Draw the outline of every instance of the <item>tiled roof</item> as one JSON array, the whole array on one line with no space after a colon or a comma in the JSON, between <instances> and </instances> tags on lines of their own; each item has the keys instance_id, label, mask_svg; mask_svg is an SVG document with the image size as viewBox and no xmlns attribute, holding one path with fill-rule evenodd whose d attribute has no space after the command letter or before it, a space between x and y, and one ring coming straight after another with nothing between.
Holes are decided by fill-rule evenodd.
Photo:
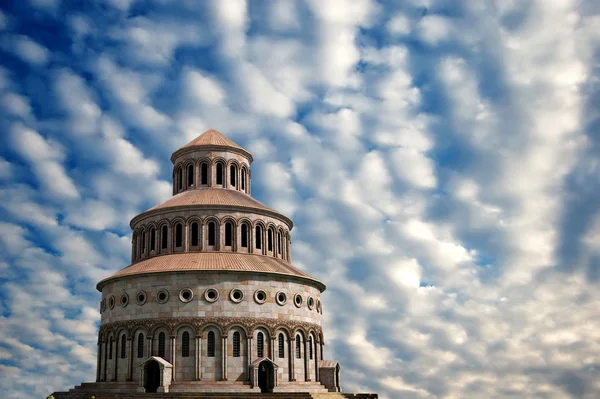
<instances>
[{"instance_id":1,"label":"tiled roof","mask_svg":"<svg viewBox=\"0 0 600 399\"><path fill-rule=\"evenodd\" d=\"M199 189L191 189L178 194L172 197L164 202L149 209L146 212L155 210L180 206L207 205L214 205L233 206L266 210L272 212L278 213L250 196L241 192L233 190L216 188L201 188Z\"/></svg>"},{"instance_id":2,"label":"tiled roof","mask_svg":"<svg viewBox=\"0 0 600 399\"><path fill-rule=\"evenodd\" d=\"M235 148L247 151L237 144L219 132L213 129L210 129L205 132L181 148L185 148L199 146L223 146Z\"/></svg>"},{"instance_id":3,"label":"tiled roof","mask_svg":"<svg viewBox=\"0 0 600 399\"><path fill-rule=\"evenodd\" d=\"M251 272L281 274L309 279L315 282L325 290L325 285L299 270L286 261L269 256L253 254L218 252L193 252L189 253L172 254L156 256L131 265L104 279L98 283L97 287L101 286L104 282L116 278L149 273L197 271L216 271Z\"/></svg>"}]
</instances>

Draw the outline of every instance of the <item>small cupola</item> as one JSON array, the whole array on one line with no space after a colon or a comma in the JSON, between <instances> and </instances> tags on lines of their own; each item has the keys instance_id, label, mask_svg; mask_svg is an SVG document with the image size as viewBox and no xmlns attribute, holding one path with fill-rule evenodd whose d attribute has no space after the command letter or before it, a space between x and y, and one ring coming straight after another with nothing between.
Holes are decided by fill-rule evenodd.
<instances>
[{"instance_id":1,"label":"small cupola","mask_svg":"<svg viewBox=\"0 0 600 399\"><path fill-rule=\"evenodd\" d=\"M192 189L217 188L235 190L250 195L250 165L253 161L252 154L216 130L210 129L177 150L172 154L171 159L174 166L173 171L173 195Z\"/></svg>"}]
</instances>

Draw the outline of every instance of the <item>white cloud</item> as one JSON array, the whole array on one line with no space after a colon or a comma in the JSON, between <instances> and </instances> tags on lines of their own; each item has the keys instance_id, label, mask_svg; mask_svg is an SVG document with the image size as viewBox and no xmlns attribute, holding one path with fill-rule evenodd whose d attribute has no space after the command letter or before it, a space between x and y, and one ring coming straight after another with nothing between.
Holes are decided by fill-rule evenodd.
<instances>
[{"instance_id":1,"label":"white cloud","mask_svg":"<svg viewBox=\"0 0 600 399\"><path fill-rule=\"evenodd\" d=\"M64 159L64 155L63 150L54 143L49 142L42 137L39 133L22 125L14 124L11 130L12 139L16 148L21 154L26 159L30 162L32 166L40 184L50 193L57 198L78 198L79 194L73 182L67 174L60 162Z\"/></svg>"},{"instance_id":2,"label":"white cloud","mask_svg":"<svg viewBox=\"0 0 600 399\"><path fill-rule=\"evenodd\" d=\"M409 34L411 30L411 21L405 15L401 14L397 14L388 21L386 25L388 32L395 36L401 36Z\"/></svg>"},{"instance_id":3,"label":"white cloud","mask_svg":"<svg viewBox=\"0 0 600 399\"><path fill-rule=\"evenodd\" d=\"M5 51L12 52L12 53L26 62L38 66L43 66L49 61L51 54L48 49L27 36L23 35L13 35L11 36L5 36L3 40L0 42Z\"/></svg>"}]
</instances>

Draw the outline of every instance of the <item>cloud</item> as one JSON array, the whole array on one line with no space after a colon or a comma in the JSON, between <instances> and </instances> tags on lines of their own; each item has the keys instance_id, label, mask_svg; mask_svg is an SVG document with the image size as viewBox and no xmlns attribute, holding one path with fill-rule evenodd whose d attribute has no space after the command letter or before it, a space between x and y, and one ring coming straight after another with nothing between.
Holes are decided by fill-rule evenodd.
<instances>
[{"instance_id":1,"label":"cloud","mask_svg":"<svg viewBox=\"0 0 600 399\"><path fill-rule=\"evenodd\" d=\"M35 66L43 66L48 63L51 55L48 49L38 43L27 36L23 35L12 35L6 36L0 41L0 45L5 51L10 52L24 61Z\"/></svg>"},{"instance_id":2,"label":"cloud","mask_svg":"<svg viewBox=\"0 0 600 399\"><path fill-rule=\"evenodd\" d=\"M99 298L94 283L128 264L131 244L130 218L172 196L170 153L208 128L216 128L253 153L253 197L293 218L292 247L293 264L328 285L322 296L326 358L340 360L344 390L378 392L381 397L596 397L600 391L598 372L600 207L598 203L598 106L597 73L600 24L596 4L590 1L463 3L449 10L444 2L290 1L139 2L106 0L101 13L85 8L64 8L64 1L29 2L0 14L0 48L7 61L0 69L0 126L8 133L0 139L0 247L4 256L0 264L0 367L2 392L6 398L41 397L94 378Z\"/></svg>"},{"instance_id":3,"label":"cloud","mask_svg":"<svg viewBox=\"0 0 600 399\"><path fill-rule=\"evenodd\" d=\"M16 148L24 158L30 162L37 177L40 184L54 196L58 198L78 198L79 194L73 182L66 173L61 163L65 156L62 149L56 143L48 142L37 132L19 124L14 124L11 132L12 138Z\"/></svg>"}]
</instances>

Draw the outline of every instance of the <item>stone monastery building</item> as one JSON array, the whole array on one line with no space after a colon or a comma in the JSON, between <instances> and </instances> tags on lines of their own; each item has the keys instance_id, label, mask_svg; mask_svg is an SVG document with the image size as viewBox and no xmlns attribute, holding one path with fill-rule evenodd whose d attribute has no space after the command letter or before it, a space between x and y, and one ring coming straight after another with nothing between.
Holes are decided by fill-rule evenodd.
<instances>
[{"instance_id":1,"label":"stone monastery building","mask_svg":"<svg viewBox=\"0 0 600 399\"><path fill-rule=\"evenodd\" d=\"M96 288L103 294L100 305L101 323L98 339L96 383L84 383L69 392L54 393L56 398L88 397L92 394L160 392L164 393L209 392L248 394L266 392L341 392L340 368L337 362L323 359L324 338L321 326L322 307L320 296L325 289L324 284L294 267L291 262L291 231L294 223L288 218L251 197L251 154L216 130L209 130L172 154L173 172L173 197L133 218L130 223L133 230L131 265L100 281Z\"/></svg>"}]
</instances>

